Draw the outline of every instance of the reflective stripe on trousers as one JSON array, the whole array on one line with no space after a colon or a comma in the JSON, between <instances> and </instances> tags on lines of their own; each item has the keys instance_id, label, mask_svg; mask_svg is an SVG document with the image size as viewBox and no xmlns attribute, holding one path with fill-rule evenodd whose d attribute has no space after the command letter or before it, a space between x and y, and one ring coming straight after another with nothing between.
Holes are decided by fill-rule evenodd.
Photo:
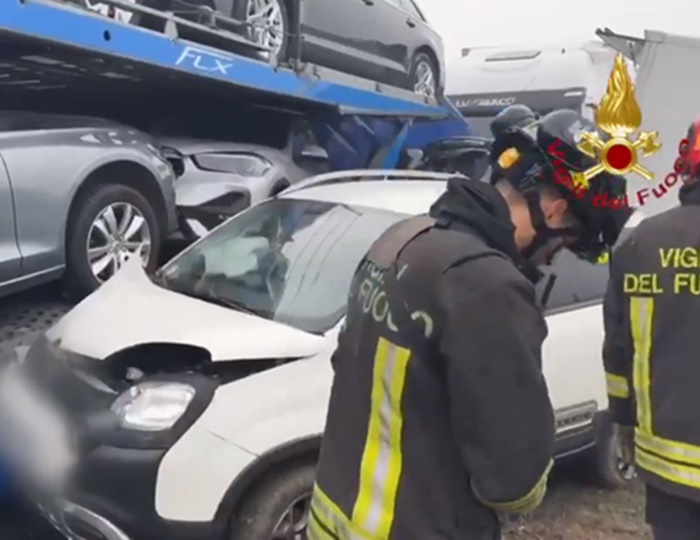
<instances>
[{"instance_id":1,"label":"reflective stripe on trousers","mask_svg":"<svg viewBox=\"0 0 700 540\"><path fill-rule=\"evenodd\" d=\"M337 505L316 485L314 489L309 518L307 534L308 540L380 540L361 530L357 525L353 524Z\"/></svg>"},{"instance_id":2,"label":"reflective stripe on trousers","mask_svg":"<svg viewBox=\"0 0 700 540\"><path fill-rule=\"evenodd\" d=\"M636 464L641 468L670 482L700 490L700 447L686 443L666 439L654 434L650 392L651 382L651 372L650 359L653 337L654 298L630 297L630 314L634 351L633 377L636 403L638 427L635 431L636 457Z\"/></svg>"},{"instance_id":3,"label":"reflective stripe on trousers","mask_svg":"<svg viewBox=\"0 0 700 540\"><path fill-rule=\"evenodd\" d=\"M612 397L622 399L629 399L629 388L627 379L621 376L609 373L606 373L606 380L607 394Z\"/></svg>"},{"instance_id":4,"label":"reflective stripe on trousers","mask_svg":"<svg viewBox=\"0 0 700 540\"><path fill-rule=\"evenodd\" d=\"M402 430L403 426L402 399L411 350L393 344L384 338L379 338L375 355L371 397L371 408L366 441L361 463L359 491L352 515L352 522L373 537L384 539L389 537L394 518L396 498L402 466Z\"/></svg>"}]
</instances>

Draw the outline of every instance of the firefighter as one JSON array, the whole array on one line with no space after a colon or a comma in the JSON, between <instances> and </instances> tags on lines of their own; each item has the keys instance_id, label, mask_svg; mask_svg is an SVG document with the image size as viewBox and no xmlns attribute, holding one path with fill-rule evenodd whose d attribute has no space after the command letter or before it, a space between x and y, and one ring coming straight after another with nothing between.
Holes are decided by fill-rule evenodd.
<instances>
[{"instance_id":1,"label":"firefighter","mask_svg":"<svg viewBox=\"0 0 700 540\"><path fill-rule=\"evenodd\" d=\"M542 502L550 469L554 430L553 413L541 367L541 346L547 332L533 284L541 276L535 265L565 246L591 262L616 239L621 225L611 211L595 207L553 178L551 147L573 167L581 170L591 164L575 147L574 134L581 128L596 128L570 110L550 114L527 131L511 127L493 142L497 159L490 183L456 177L449 180L446 192L434 203L429 215L411 218L392 226L376 241L358 267L351 286L345 323L332 362L335 374L309 520L308 536L312 540L492 540L501 538L497 512L529 512ZM595 186L624 192L624 179L603 175Z\"/></svg>"},{"instance_id":2,"label":"firefighter","mask_svg":"<svg viewBox=\"0 0 700 540\"><path fill-rule=\"evenodd\" d=\"M637 472L646 485L646 518L657 540L697 540L700 536L700 367L698 360L700 338L696 324L700 317L700 119L689 128L687 141L682 142L676 168L684 183L679 191L680 206L642 221L615 251L611 260L611 278L604 304L605 338L603 353L612 420L616 425L624 465L635 464Z\"/></svg>"}]
</instances>

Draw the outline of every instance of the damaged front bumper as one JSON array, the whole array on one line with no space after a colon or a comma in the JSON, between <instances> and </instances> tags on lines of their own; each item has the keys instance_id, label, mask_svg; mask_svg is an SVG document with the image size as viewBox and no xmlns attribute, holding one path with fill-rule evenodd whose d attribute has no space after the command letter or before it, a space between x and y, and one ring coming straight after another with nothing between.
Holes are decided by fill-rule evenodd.
<instances>
[{"instance_id":1,"label":"damaged front bumper","mask_svg":"<svg viewBox=\"0 0 700 540\"><path fill-rule=\"evenodd\" d=\"M156 491L160 464L169 450L195 422L210 403L217 385L211 378L194 374L170 375L172 379L185 380L197 388L197 397L183 416L171 429L161 432L137 432L122 428L109 407L120 392L110 390L109 384L99 385L85 377L79 377L67 364L71 358L57 358L43 338L32 347L22 362L14 362L0 373L0 460L12 473L15 484L58 531L71 540L153 540L166 538L170 540L203 540L221 538L227 524L223 521L180 523L162 518L156 510Z\"/></svg>"}]
</instances>

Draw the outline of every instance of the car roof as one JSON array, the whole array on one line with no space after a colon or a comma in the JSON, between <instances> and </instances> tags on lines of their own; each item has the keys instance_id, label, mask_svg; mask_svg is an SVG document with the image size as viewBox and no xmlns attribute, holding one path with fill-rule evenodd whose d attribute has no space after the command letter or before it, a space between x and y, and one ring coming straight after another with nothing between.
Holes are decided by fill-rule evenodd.
<instances>
[{"instance_id":1,"label":"car roof","mask_svg":"<svg viewBox=\"0 0 700 540\"><path fill-rule=\"evenodd\" d=\"M279 197L323 201L332 203L366 207L412 215L426 213L432 204L446 189L446 180L437 180L395 180L357 181L339 182L328 184L314 185L284 193Z\"/></svg>"}]
</instances>

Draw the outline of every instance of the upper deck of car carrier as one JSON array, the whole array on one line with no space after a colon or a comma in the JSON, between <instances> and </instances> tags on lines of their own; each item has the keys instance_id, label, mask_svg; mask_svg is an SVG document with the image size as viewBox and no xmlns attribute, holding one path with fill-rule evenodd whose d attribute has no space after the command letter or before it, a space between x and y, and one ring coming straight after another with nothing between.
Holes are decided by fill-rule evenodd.
<instances>
[{"instance_id":1,"label":"upper deck of car carrier","mask_svg":"<svg viewBox=\"0 0 700 540\"><path fill-rule=\"evenodd\" d=\"M71 3L48 0L3 0L0 12L0 108L43 109L57 108L90 112L106 105L133 107L148 102L150 106L182 106L182 96L225 104L234 100L264 102L275 106L293 108L336 108L341 112L362 111L399 116L441 116L449 112L443 105L409 91L344 74L337 71L292 60L289 67L277 66L274 58L267 58L264 50L241 33L224 29L246 24L211 14L227 24L212 25L116 0L102 0L115 8L141 12L163 19L163 31L155 31L120 22Z\"/></svg>"}]
</instances>

